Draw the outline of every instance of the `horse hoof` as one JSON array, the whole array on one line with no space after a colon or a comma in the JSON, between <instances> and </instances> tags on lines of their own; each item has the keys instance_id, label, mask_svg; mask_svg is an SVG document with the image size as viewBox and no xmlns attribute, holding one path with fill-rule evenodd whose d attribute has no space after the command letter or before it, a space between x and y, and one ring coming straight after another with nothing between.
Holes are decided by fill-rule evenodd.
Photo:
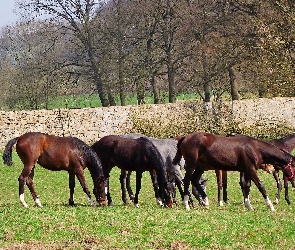
<instances>
[{"instance_id":1,"label":"horse hoof","mask_svg":"<svg viewBox=\"0 0 295 250\"><path fill-rule=\"evenodd\" d=\"M26 203L22 203L23 207L28 208L28 205Z\"/></svg>"},{"instance_id":2,"label":"horse hoof","mask_svg":"<svg viewBox=\"0 0 295 250\"><path fill-rule=\"evenodd\" d=\"M113 207L114 205L113 201L112 203L111 201L108 205L109 207Z\"/></svg>"},{"instance_id":3,"label":"horse hoof","mask_svg":"<svg viewBox=\"0 0 295 250\"><path fill-rule=\"evenodd\" d=\"M69 200L69 205L71 206L75 206L75 204L73 200Z\"/></svg>"},{"instance_id":4,"label":"horse hoof","mask_svg":"<svg viewBox=\"0 0 295 250\"><path fill-rule=\"evenodd\" d=\"M136 208L139 208L139 205L138 204L134 204L135 209Z\"/></svg>"},{"instance_id":5,"label":"horse hoof","mask_svg":"<svg viewBox=\"0 0 295 250\"><path fill-rule=\"evenodd\" d=\"M42 208L43 207L39 199L38 198L35 200L35 204L39 207Z\"/></svg>"}]
</instances>

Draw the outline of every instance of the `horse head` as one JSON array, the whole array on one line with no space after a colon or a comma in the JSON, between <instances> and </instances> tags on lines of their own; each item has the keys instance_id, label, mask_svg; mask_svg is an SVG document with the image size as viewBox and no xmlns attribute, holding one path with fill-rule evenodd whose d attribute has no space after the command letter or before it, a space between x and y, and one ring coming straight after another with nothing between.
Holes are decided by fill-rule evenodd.
<instances>
[{"instance_id":1,"label":"horse head","mask_svg":"<svg viewBox=\"0 0 295 250\"><path fill-rule=\"evenodd\" d=\"M175 190L175 185L174 187L173 183L169 182L165 182L164 187L163 193L163 197L164 205L167 207L172 208L173 201L172 198L172 194L174 194Z\"/></svg>"},{"instance_id":2,"label":"horse head","mask_svg":"<svg viewBox=\"0 0 295 250\"><path fill-rule=\"evenodd\" d=\"M95 184L96 186L94 187L93 192L96 198L97 203L101 206L106 206L107 204L106 190L105 187L106 187L105 180L104 176L98 176L96 179Z\"/></svg>"},{"instance_id":3,"label":"horse head","mask_svg":"<svg viewBox=\"0 0 295 250\"><path fill-rule=\"evenodd\" d=\"M290 155L289 163L282 169L283 172L288 181L290 181L292 185L292 187L295 187L295 177L294 179L295 175L295 157L294 157Z\"/></svg>"}]
</instances>

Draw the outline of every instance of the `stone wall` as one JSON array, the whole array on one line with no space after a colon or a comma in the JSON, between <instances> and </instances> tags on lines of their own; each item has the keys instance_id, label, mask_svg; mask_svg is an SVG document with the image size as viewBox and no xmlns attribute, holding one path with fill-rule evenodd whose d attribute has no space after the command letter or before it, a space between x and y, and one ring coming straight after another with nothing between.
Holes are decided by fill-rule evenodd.
<instances>
[{"instance_id":1,"label":"stone wall","mask_svg":"<svg viewBox=\"0 0 295 250\"><path fill-rule=\"evenodd\" d=\"M109 134L114 134L119 135L131 132L134 128L132 116L141 110L145 110L139 114L144 115L147 120L156 116L160 118L163 123L169 122L169 119L181 119L182 114L188 111L197 113L195 109L206 109L213 113L216 104L211 102L205 104L201 102L191 103L180 102L173 104L148 105L132 106L120 106L104 108L66 109L23 111L0 111L1 116L0 121L0 149L2 151L8 140L21 135L29 131L37 131L62 136L74 136L79 138L90 144L102 137ZM286 124L286 125L295 129L295 98L275 98L271 99L258 99L227 102L222 103L223 106L232 110L232 113L236 120L240 122L241 126L254 124L258 121L272 124L277 122Z\"/></svg>"}]
</instances>

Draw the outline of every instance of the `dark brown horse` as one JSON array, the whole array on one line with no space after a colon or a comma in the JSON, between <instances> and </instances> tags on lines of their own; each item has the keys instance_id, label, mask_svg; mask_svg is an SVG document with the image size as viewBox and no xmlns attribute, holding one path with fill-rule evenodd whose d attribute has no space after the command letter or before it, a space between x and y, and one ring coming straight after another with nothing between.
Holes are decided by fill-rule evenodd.
<instances>
[{"instance_id":1,"label":"dark brown horse","mask_svg":"<svg viewBox=\"0 0 295 250\"><path fill-rule=\"evenodd\" d=\"M149 139L141 137L137 139L129 139L114 135L110 135L102 138L91 146L101 160L105 178L109 179L109 174L112 168L116 166L124 170L136 172L136 192L134 198L134 206L138 208L138 197L141 187L142 172L146 171L150 172L154 188L155 196L158 201L159 197L166 206L171 207L172 205L171 195L172 191L167 179L164 166L164 163L159 152L152 142ZM111 196L108 189L108 203L112 204ZM158 183L158 186L155 184Z\"/></svg>"},{"instance_id":2,"label":"dark brown horse","mask_svg":"<svg viewBox=\"0 0 295 250\"><path fill-rule=\"evenodd\" d=\"M277 139L269 140L268 143L269 143L285 150L290 153L295 147L295 134L291 134L279 139ZM277 192L276 198L274 202L277 205L280 199L280 193L282 189L282 185L279 176L279 167L278 169L276 165L274 165L275 170L273 174L277 184L278 194ZM291 204L288 193L288 181L285 175L283 174L284 185L285 193L285 198L286 202L290 205Z\"/></svg>"},{"instance_id":3,"label":"dark brown horse","mask_svg":"<svg viewBox=\"0 0 295 250\"><path fill-rule=\"evenodd\" d=\"M16 145L16 151L24 165L22 172L18 179L19 181L19 191L20 201L24 207L28 207L28 206L24 198L24 185L27 185L37 206L42 207L41 203L35 191L33 183L35 165L36 163L45 168L54 171L64 170L69 172L69 181L70 195L69 204L74 206L74 199L73 199L75 184L75 177L76 175L84 191L88 196L90 204L95 206L86 183L83 170L87 167L89 170L93 180L94 186L94 194L99 205L106 205L106 197L104 183L104 176L100 161L94 151L82 141L74 137L61 137L35 132L30 132L10 140L7 144L4 151L3 158L4 163L8 165L12 165L12 148L15 143Z\"/></svg>"},{"instance_id":4,"label":"dark brown horse","mask_svg":"<svg viewBox=\"0 0 295 250\"><path fill-rule=\"evenodd\" d=\"M193 180L204 200L207 200L207 196L198 185L199 180L207 166L215 166L213 168L228 171L238 171L244 173L244 181L245 185L244 189L244 202L246 207L250 210L252 209L249 199L250 185L251 180L255 183L265 200L268 207L273 211L275 210L267 195L264 187L257 174L257 169L263 164L272 164L277 166L295 186L294 173L292 168L294 159L289 153L266 142L246 136L241 135L232 137L225 137L213 134L202 132L197 132L186 136L180 139L178 143L178 150L173 162L175 165L183 156L185 160L185 167L184 190L185 194L184 203L186 209L189 209L187 192L191 178Z\"/></svg>"}]
</instances>

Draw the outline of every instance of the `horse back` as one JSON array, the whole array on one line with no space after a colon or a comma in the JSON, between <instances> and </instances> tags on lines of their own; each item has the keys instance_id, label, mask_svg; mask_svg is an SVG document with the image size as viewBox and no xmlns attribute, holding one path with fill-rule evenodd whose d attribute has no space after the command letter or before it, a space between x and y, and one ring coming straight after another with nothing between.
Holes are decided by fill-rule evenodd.
<instances>
[{"instance_id":1,"label":"horse back","mask_svg":"<svg viewBox=\"0 0 295 250\"><path fill-rule=\"evenodd\" d=\"M186 136L181 145L181 150L187 164L188 158L192 166L198 164L203 166L205 170L211 170L218 169L230 171L231 170L237 170L237 168L243 169L245 164L250 165L257 165L256 159L260 160L260 156L255 155L255 152L251 152L253 148L248 138L236 136L237 137L226 137L214 134L207 133L203 132L197 132Z\"/></svg>"},{"instance_id":2,"label":"horse back","mask_svg":"<svg viewBox=\"0 0 295 250\"><path fill-rule=\"evenodd\" d=\"M47 169L52 170L69 170L71 165L75 165L83 163L83 154L77 147L73 141L71 137L60 137L37 132L30 132L21 136L18 141L16 146L16 150L23 163L29 165L34 165L37 163Z\"/></svg>"}]
</instances>

